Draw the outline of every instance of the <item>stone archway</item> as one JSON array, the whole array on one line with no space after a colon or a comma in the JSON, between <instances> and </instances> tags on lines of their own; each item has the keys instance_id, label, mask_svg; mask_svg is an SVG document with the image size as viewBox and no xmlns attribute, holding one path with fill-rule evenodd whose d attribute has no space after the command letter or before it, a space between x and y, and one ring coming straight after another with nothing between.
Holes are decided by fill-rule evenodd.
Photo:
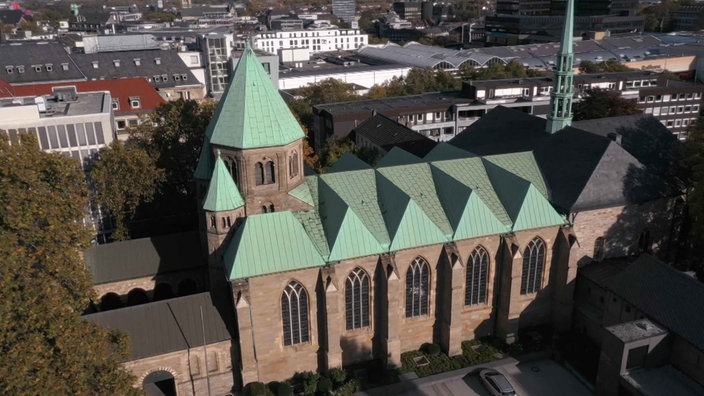
<instances>
[{"instance_id":1,"label":"stone archway","mask_svg":"<svg viewBox=\"0 0 704 396\"><path fill-rule=\"evenodd\" d=\"M142 386L147 396L177 396L175 380L173 374L165 370L158 370L147 375L142 382Z\"/></svg>"}]
</instances>

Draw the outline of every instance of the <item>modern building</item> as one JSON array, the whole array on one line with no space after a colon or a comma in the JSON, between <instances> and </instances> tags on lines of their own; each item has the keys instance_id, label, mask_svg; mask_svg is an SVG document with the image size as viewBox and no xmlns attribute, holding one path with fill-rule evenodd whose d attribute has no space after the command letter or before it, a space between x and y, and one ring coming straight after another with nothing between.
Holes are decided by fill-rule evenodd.
<instances>
[{"instance_id":1,"label":"modern building","mask_svg":"<svg viewBox=\"0 0 704 396\"><path fill-rule=\"evenodd\" d=\"M279 31L258 33L252 36L253 48L258 49L274 54L278 54L282 62L286 62L287 57L281 52L295 50L302 50L303 54L295 58L308 60L313 55L318 53L342 50L356 50L368 44L368 35L357 29L333 29L286 31Z\"/></svg>"},{"instance_id":2,"label":"modern building","mask_svg":"<svg viewBox=\"0 0 704 396\"><path fill-rule=\"evenodd\" d=\"M18 134L25 133L35 134L40 149L49 152L55 152L76 160L77 164L87 170L100 149L109 145L115 138L113 127L112 99L109 91L85 92L76 92L75 86L54 88L51 95L16 96L0 98L0 132L9 136L11 140L17 139ZM95 231L96 236L100 239L105 229L110 228L109 219L104 218L98 206L94 205L88 208L83 222Z\"/></svg>"},{"instance_id":3,"label":"modern building","mask_svg":"<svg viewBox=\"0 0 704 396\"><path fill-rule=\"evenodd\" d=\"M34 94L29 96L0 97L0 128L12 138L16 138L17 133L31 133L36 135L40 149L51 152L57 152L77 160L82 164L87 165L100 148L106 147L114 138L112 108L112 99L109 91L87 92L76 92L76 87L63 87L54 89L51 95Z\"/></svg>"},{"instance_id":4,"label":"modern building","mask_svg":"<svg viewBox=\"0 0 704 396\"><path fill-rule=\"evenodd\" d=\"M356 20L355 18L356 14L356 0L332 0L332 13L339 18L345 22L350 23Z\"/></svg>"},{"instance_id":5,"label":"modern building","mask_svg":"<svg viewBox=\"0 0 704 396\"><path fill-rule=\"evenodd\" d=\"M392 6L393 11L402 19L410 21L418 21L422 20L422 6L423 2L419 1L395 1Z\"/></svg>"},{"instance_id":6,"label":"modern building","mask_svg":"<svg viewBox=\"0 0 704 396\"><path fill-rule=\"evenodd\" d=\"M693 31L698 30L704 27L704 22L702 19L704 12L704 4L698 4L696 5L681 6L678 10L674 11L672 17L675 21L674 30L679 31Z\"/></svg>"},{"instance_id":7,"label":"modern building","mask_svg":"<svg viewBox=\"0 0 704 396\"><path fill-rule=\"evenodd\" d=\"M549 114L551 93L556 80L552 77L472 81L465 81L461 92L433 93L381 99L374 99L349 102L320 104L313 107L314 122L312 128L316 150L322 148L326 139L332 137L339 139L345 138L353 129L371 117L374 110L436 141L448 141L499 105L544 118ZM573 79L576 101L590 89L604 89L618 91L624 98L636 100L645 114L651 114L670 130L680 140L685 140L687 127L698 117L704 86L696 84L665 79L658 73L647 71L624 72L574 75Z\"/></svg>"},{"instance_id":8,"label":"modern building","mask_svg":"<svg viewBox=\"0 0 704 396\"><path fill-rule=\"evenodd\" d=\"M157 92L152 85L142 78L127 78L125 79L67 82L11 86L6 90L0 90L0 97L27 96L55 96L57 91L61 91L65 87L74 89L78 93L105 91L110 92L112 110L114 123L112 128L116 133L116 137L121 140L127 139L126 127L135 126L142 122L142 117L156 109L158 105L164 103L164 99Z\"/></svg>"}]
</instances>

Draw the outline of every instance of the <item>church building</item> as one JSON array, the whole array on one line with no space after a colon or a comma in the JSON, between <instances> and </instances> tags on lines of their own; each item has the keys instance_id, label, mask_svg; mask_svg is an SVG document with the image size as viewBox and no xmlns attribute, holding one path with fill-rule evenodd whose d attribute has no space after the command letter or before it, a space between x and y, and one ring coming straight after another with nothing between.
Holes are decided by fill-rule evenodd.
<instances>
[{"instance_id":1,"label":"church building","mask_svg":"<svg viewBox=\"0 0 704 396\"><path fill-rule=\"evenodd\" d=\"M185 346L137 356L127 366L144 382L159 370L174 379L177 394L202 394L210 371L220 379L208 386L238 388L250 382L284 380L298 371L323 371L377 358L400 367L402 352L416 350L424 343L437 343L450 355L461 354L461 341L489 335L514 343L522 328L548 324L561 331L572 327L574 285L578 268L603 258L668 248L677 201L646 143L659 139L658 150L676 142L657 120L640 116L572 123L572 0L558 59L550 116L546 120L499 106L448 143L440 143L422 159L396 147L373 167L347 154L325 174L315 174L303 164L304 133L250 48L245 50L209 126L195 175L200 203L200 242L207 257L207 285L196 291L210 291L210 295L191 295L195 305L181 304L181 316L174 316L172 330L186 326ZM114 328L124 327L128 316L110 320L118 310L88 315ZM168 316L168 300L127 308L137 310L161 303L160 314ZM197 375L192 374L192 355L199 359ZM167 350L174 356L170 362L162 359Z\"/></svg>"}]
</instances>

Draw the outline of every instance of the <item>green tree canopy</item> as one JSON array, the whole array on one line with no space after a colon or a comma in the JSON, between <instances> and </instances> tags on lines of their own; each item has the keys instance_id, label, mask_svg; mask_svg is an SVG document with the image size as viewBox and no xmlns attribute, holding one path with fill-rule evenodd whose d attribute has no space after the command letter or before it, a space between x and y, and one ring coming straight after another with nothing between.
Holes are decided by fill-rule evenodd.
<instances>
[{"instance_id":1,"label":"green tree canopy","mask_svg":"<svg viewBox=\"0 0 704 396\"><path fill-rule=\"evenodd\" d=\"M164 171L166 179L151 203L140 205L131 226L130 235L134 237L151 236L161 234L166 231L173 232L193 229L197 226L196 219L196 197L194 188L193 175L203 144L206 130L215 109L215 102L211 101L200 102L180 99L161 104L143 123L136 127L129 129L130 137L129 141L143 147L156 162L156 166Z\"/></svg>"},{"instance_id":2,"label":"green tree canopy","mask_svg":"<svg viewBox=\"0 0 704 396\"><path fill-rule=\"evenodd\" d=\"M126 357L126 339L81 319L80 314L94 296L91 282L80 252L90 243L90 234L82 222L88 206L88 193L84 176L78 163L60 155L41 152L34 135L21 135L21 143L9 141L6 136L0 136L0 197L4 200L0 210L0 255L4 258L0 267L0 375L0 395L71 394L133 394L133 378L121 368L119 361Z\"/></svg>"},{"instance_id":3,"label":"green tree canopy","mask_svg":"<svg viewBox=\"0 0 704 396\"><path fill-rule=\"evenodd\" d=\"M600 62L596 63L589 61L582 61L579 66L580 71L584 73L594 73L613 72L632 71L634 70L621 63L617 60L612 58L604 62Z\"/></svg>"},{"instance_id":4,"label":"green tree canopy","mask_svg":"<svg viewBox=\"0 0 704 396\"><path fill-rule=\"evenodd\" d=\"M129 225L141 204L151 202L165 178L165 171L156 167L154 159L143 149L135 144L124 145L122 142L115 140L106 148L101 149L99 158L94 164L90 173L95 190L96 201L114 216L116 228L112 234L112 240L123 240L129 238Z\"/></svg>"},{"instance_id":5,"label":"green tree canopy","mask_svg":"<svg viewBox=\"0 0 704 396\"><path fill-rule=\"evenodd\" d=\"M574 108L574 120L584 120L638 114L642 113L634 99L624 99L618 92L596 88L596 89L587 90L585 95L580 102L575 103Z\"/></svg>"}]
</instances>

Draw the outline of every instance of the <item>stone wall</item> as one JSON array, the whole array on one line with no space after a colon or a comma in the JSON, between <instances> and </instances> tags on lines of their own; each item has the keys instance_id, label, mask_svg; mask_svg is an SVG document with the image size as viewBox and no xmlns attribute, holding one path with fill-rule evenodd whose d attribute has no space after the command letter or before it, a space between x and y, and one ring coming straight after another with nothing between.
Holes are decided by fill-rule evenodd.
<instances>
[{"instance_id":1,"label":"stone wall","mask_svg":"<svg viewBox=\"0 0 704 396\"><path fill-rule=\"evenodd\" d=\"M224 395L231 391L234 383L230 347L231 349L231 341L225 341L219 343L183 350L152 357L136 360L125 363L125 367L137 378L135 385L137 389L142 389L144 379L151 373L158 371L165 371L170 373L174 378L178 396L187 396L208 395L208 381L213 395ZM204 358L206 348L208 359L206 372L206 362Z\"/></svg>"}]
</instances>

